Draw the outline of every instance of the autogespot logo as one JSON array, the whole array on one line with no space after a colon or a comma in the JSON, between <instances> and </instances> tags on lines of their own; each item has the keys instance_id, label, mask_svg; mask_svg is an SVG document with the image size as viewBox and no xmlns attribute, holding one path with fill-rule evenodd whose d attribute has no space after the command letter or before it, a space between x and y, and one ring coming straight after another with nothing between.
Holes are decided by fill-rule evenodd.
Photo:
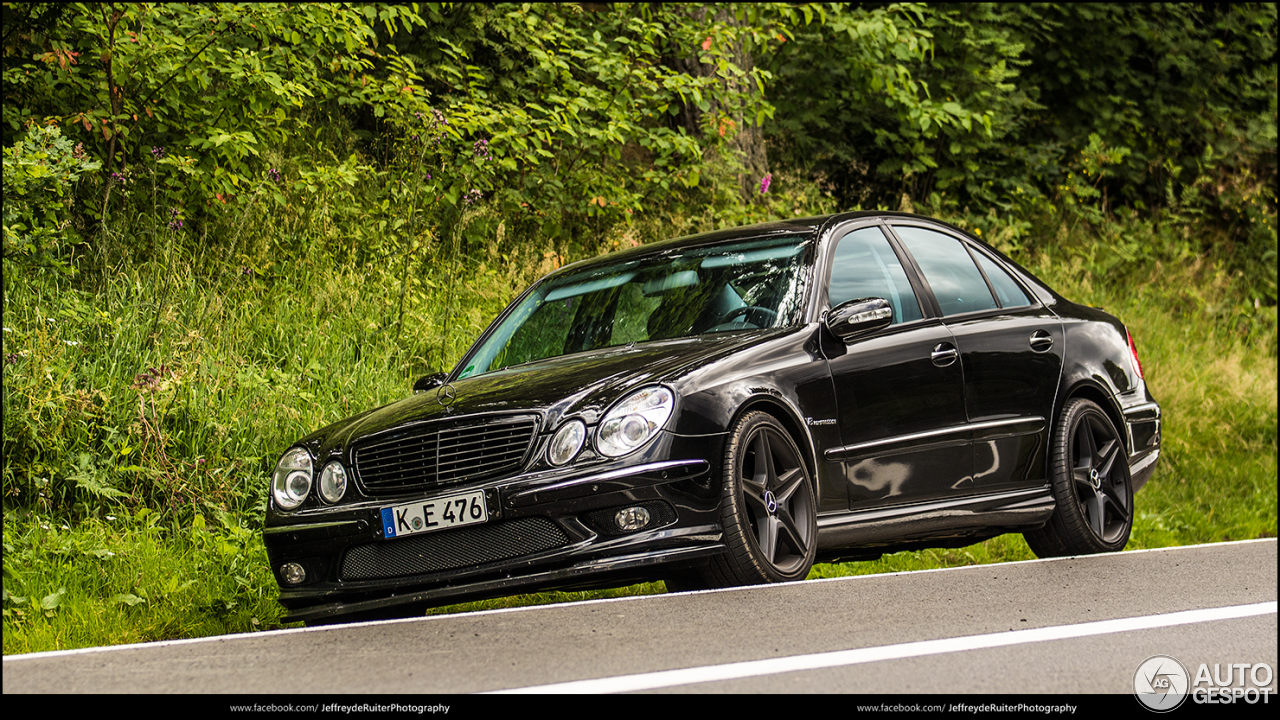
<instances>
[{"instance_id":1,"label":"autogespot logo","mask_svg":"<svg viewBox=\"0 0 1280 720\"><path fill-rule=\"evenodd\" d=\"M1135 695L1143 706L1155 712L1168 712L1178 707L1186 700L1190 685L1190 676L1181 662L1170 656L1159 655L1148 658L1140 665L1134 675L1133 684Z\"/></svg>"}]
</instances>

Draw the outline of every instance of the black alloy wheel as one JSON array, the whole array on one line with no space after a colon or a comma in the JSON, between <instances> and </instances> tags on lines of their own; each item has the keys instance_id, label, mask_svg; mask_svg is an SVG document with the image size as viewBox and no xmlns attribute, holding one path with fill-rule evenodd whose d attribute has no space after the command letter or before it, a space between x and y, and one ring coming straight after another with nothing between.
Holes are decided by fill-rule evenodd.
<instances>
[{"instance_id":1,"label":"black alloy wheel","mask_svg":"<svg viewBox=\"0 0 1280 720\"><path fill-rule=\"evenodd\" d=\"M725 454L721 514L727 552L713 559L701 573L701 579L711 588L803 580L812 566L816 553L817 526L814 488L801 452L787 431L769 413L751 412L740 419L728 437Z\"/></svg>"},{"instance_id":2,"label":"black alloy wheel","mask_svg":"<svg viewBox=\"0 0 1280 720\"><path fill-rule=\"evenodd\" d=\"M1069 401L1063 409L1053 438L1051 487L1057 506L1054 514L1045 527L1024 534L1029 545L1039 558L1120 551L1127 545L1133 522L1133 493L1125 446L1113 423L1098 405L1086 399L1077 398Z\"/></svg>"}]
</instances>

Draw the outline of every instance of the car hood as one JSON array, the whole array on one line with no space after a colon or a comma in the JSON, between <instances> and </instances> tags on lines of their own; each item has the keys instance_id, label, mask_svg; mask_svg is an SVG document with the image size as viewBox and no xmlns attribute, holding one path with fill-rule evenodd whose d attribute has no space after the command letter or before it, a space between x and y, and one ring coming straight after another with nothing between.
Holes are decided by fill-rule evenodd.
<instances>
[{"instance_id":1,"label":"car hood","mask_svg":"<svg viewBox=\"0 0 1280 720\"><path fill-rule=\"evenodd\" d=\"M534 413L543 417L543 430L554 427L562 416L575 415L594 425L609 406L633 389L656 383L678 384L681 377L739 349L754 345L782 331L772 330L677 339L609 348L542 360L451 382L455 397L448 405L442 404L440 389L417 394L329 426L304 440L335 450L368 436L403 425L484 413Z\"/></svg>"}]
</instances>

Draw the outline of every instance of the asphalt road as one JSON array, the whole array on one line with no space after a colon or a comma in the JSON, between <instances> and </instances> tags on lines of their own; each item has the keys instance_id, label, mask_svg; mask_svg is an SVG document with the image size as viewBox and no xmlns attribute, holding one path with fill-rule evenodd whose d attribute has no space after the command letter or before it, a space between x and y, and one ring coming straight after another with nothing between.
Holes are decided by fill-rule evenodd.
<instances>
[{"instance_id":1,"label":"asphalt road","mask_svg":"<svg viewBox=\"0 0 1280 720\"><path fill-rule=\"evenodd\" d=\"M1147 657L1165 654L1179 659L1194 677L1199 665L1266 664L1277 670L1277 542L1267 540L797 583L762 587L587 602L513 610L4 657L3 693L381 693L570 692L777 693L782 692L895 693L1132 693L1135 671Z\"/></svg>"}]
</instances>

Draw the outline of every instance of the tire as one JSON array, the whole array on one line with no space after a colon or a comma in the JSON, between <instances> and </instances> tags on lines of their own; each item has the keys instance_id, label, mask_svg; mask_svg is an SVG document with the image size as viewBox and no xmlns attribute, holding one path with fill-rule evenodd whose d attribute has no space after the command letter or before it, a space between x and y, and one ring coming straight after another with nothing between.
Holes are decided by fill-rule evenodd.
<instances>
[{"instance_id":1,"label":"tire","mask_svg":"<svg viewBox=\"0 0 1280 720\"><path fill-rule=\"evenodd\" d=\"M1055 512L1043 527L1023 534L1027 543L1039 558L1121 551L1130 537L1134 513L1132 484L1124 444L1112 421L1096 403L1083 398L1068 400L1061 413L1052 441L1051 489L1056 503Z\"/></svg>"},{"instance_id":2,"label":"tire","mask_svg":"<svg viewBox=\"0 0 1280 720\"><path fill-rule=\"evenodd\" d=\"M815 491L801 452L787 431L772 416L762 412L752 412L743 416L730 432L724 456L720 515L727 551L711 560L698 574L697 582L677 582L682 587L704 586L716 588L803 580L807 576L816 555L817 526Z\"/></svg>"}]
</instances>

